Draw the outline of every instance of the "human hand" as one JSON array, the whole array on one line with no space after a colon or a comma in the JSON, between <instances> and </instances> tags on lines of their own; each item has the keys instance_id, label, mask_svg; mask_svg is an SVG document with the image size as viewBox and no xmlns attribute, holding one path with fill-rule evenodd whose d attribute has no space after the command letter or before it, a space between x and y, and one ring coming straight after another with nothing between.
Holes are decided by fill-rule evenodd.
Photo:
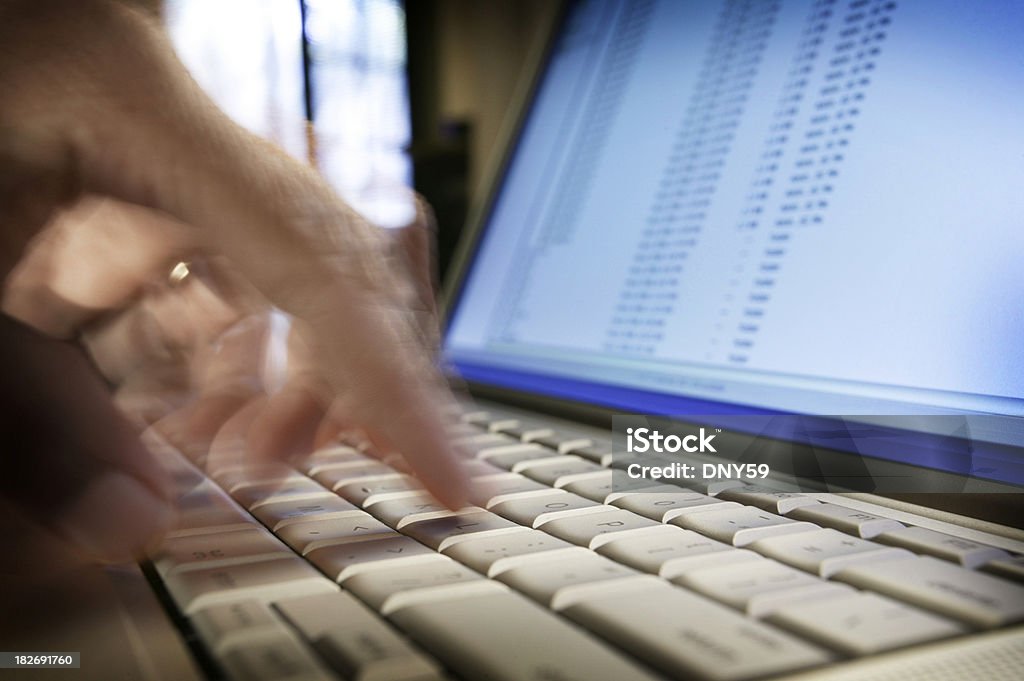
<instances>
[{"instance_id":1,"label":"human hand","mask_svg":"<svg viewBox=\"0 0 1024 681\"><path fill-rule=\"evenodd\" d=\"M382 449L402 451L426 486L450 506L461 504L462 474L444 436L445 390L418 341L407 311L394 303L380 235L338 199L317 175L237 127L217 111L186 75L159 32L145 17L114 1L92 0L83 2L8 2L0 6L0 82L7 94L0 104L0 129L13 132L0 138L0 207L8 217L0 266L5 274L17 262L25 245L60 208L73 204L84 192L113 197L175 217L203 256L226 259L241 278L277 306L300 319L309 351L305 381L317 406L362 427ZM76 380L58 380L41 369L24 379L57 392L76 389ZM98 483L103 476L81 473L68 488L67 498ZM106 413L87 429L101 441L111 430L100 426L114 416ZM127 546L146 533L138 531L117 544ZM136 451L131 460L147 458Z\"/></svg>"}]
</instances>

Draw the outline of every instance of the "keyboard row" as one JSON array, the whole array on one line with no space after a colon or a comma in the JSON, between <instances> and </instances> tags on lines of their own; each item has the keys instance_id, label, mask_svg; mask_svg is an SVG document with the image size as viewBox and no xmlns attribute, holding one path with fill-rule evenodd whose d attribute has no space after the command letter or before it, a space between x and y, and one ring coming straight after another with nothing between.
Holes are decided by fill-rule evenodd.
<instances>
[{"instance_id":1,"label":"keyboard row","mask_svg":"<svg viewBox=\"0 0 1024 681\"><path fill-rule=\"evenodd\" d=\"M218 488L182 461L176 472L183 489L180 525L153 557L156 569L213 654L233 678L342 678L436 679L449 667L464 678L649 678L634 656L672 676L731 679L761 677L1009 624L1024 619L1024 588L971 568L1005 563L1010 575L1020 560L1001 550L790 493L749 486L724 486L715 496L665 485L634 492L634 481L592 459L604 455L577 439L573 448L510 440L511 434L464 431L462 444L473 452L474 506L454 513L437 505L410 477L354 449L340 446L316 453L298 470L227 466L211 472ZM378 617L379 613L413 639L413 644ZM615 645L619 652L603 646L590 633Z\"/></svg>"}]
</instances>

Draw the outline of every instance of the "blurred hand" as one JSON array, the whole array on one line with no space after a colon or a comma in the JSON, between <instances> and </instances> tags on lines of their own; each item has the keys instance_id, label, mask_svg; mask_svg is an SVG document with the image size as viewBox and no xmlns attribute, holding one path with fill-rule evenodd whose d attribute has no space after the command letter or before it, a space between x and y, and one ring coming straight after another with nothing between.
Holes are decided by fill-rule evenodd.
<instances>
[{"instance_id":1,"label":"blurred hand","mask_svg":"<svg viewBox=\"0 0 1024 681\"><path fill-rule=\"evenodd\" d=\"M154 409L188 415L185 434L211 437L243 407L252 426L246 430L247 449L256 457L285 457L308 450L323 429L359 426L382 452L401 451L428 489L451 507L463 503L463 475L445 439L444 420L450 399L424 347L420 321L429 317L429 298L410 308L388 257L388 240L335 196L318 175L227 120L188 77L158 29L147 17L113 0L5 1L0 9L0 212L3 216L0 270L6 277L34 237L32 256L21 265L5 307L54 337L81 334L103 371L126 391L144 384L198 389L198 398ZM101 382L77 348L4 320L0 332L11 377L3 388L8 404L28 408L2 410L5 474L0 493L50 527L109 558L135 553L165 520L166 489L158 470L105 396ZM284 388L264 399L260 383L246 383L265 332L267 302L294 316L296 332L290 343L296 353ZM183 256L196 262L198 272L175 287L148 283ZM79 268L48 255L63 250L78 255ZM31 493L18 494L19 479L34 481ZM60 217L66 221L41 236L42 227ZM34 500L48 488L46 512ZM100 195L134 206L95 202ZM106 240L89 236L90 219ZM121 262L102 253L132 253ZM125 515L121 502L143 510ZM77 287L91 280L89 296Z\"/></svg>"}]
</instances>

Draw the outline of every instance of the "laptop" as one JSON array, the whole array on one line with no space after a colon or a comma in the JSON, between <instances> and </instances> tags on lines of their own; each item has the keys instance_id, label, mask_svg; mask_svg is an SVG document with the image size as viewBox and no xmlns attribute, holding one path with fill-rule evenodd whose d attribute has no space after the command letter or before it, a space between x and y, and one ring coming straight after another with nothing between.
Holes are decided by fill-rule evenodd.
<instances>
[{"instance_id":1,"label":"laptop","mask_svg":"<svg viewBox=\"0 0 1024 681\"><path fill-rule=\"evenodd\" d=\"M107 570L111 598L90 605L88 622L103 622L109 657L96 645L81 653L81 674L129 678L484 680L597 679L1018 679L1024 676L1024 472L1024 362L1017 268L1024 259L1021 135L1024 7L1015 2L800 0L707 2L584 0L567 4L522 96L522 108L447 288L443 358L463 396L453 436L467 454L474 506L454 513L436 504L412 478L346 443L322 449L281 480L238 468L208 471L155 439L182 490L180 524L145 564ZM44 651L86 640L57 626Z\"/></svg>"}]
</instances>

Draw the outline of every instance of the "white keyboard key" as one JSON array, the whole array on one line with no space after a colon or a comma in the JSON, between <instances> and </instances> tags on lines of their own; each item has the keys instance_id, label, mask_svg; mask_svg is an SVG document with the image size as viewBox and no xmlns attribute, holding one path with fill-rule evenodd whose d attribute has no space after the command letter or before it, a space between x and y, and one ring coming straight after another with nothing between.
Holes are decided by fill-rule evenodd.
<instances>
[{"instance_id":1,"label":"white keyboard key","mask_svg":"<svg viewBox=\"0 0 1024 681\"><path fill-rule=\"evenodd\" d=\"M262 637L253 641L240 641L225 648L220 655L220 661L229 679L240 681L327 681L334 676L322 667L312 652L305 647L289 632L283 629L272 637Z\"/></svg>"},{"instance_id":2,"label":"white keyboard key","mask_svg":"<svg viewBox=\"0 0 1024 681\"><path fill-rule=\"evenodd\" d=\"M609 499L608 503L631 511L660 522L668 522L673 518L684 513L708 510L721 510L739 507L736 503L723 501L707 495L677 487L665 485L645 491L615 495L614 493Z\"/></svg>"},{"instance_id":3,"label":"white keyboard key","mask_svg":"<svg viewBox=\"0 0 1024 681\"><path fill-rule=\"evenodd\" d=\"M429 548L410 538L393 533L389 535L375 535L351 542L326 546L314 549L308 552L305 557L333 580L340 583L353 575L366 570L398 566L405 563L421 560L425 557L433 559L437 554Z\"/></svg>"},{"instance_id":4,"label":"white keyboard key","mask_svg":"<svg viewBox=\"0 0 1024 681\"><path fill-rule=\"evenodd\" d=\"M779 491L768 487L747 484L747 485L730 488L719 492L718 498L764 509L779 514L784 515L797 508L810 505L819 504L818 500L803 494Z\"/></svg>"},{"instance_id":5,"label":"white keyboard key","mask_svg":"<svg viewBox=\"0 0 1024 681\"><path fill-rule=\"evenodd\" d=\"M842 585L827 582L806 573L770 560L761 560L708 568L683 575L671 580L675 583L697 591L755 617L761 617L786 604L807 600L831 597L848 593L850 589Z\"/></svg>"},{"instance_id":6,"label":"white keyboard key","mask_svg":"<svg viewBox=\"0 0 1024 681\"><path fill-rule=\"evenodd\" d=\"M662 568L662 578L673 579L696 571L742 563L767 560L757 553L744 549L733 548L728 551L717 551L699 555L674 559Z\"/></svg>"},{"instance_id":7,"label":"white keyboard key","mask_svg":"<svg viewBox=\"0 0 1024 681\"><path fill-rule=\"evenodd\" d=\"M276 532L282 528L295 523L310 520L317 520L364 514L357 507L335 495L329 493L323 496L311 497L290 497L280 501L264 503L254 508L252 512L262 523Z\"/></svg>"},{"instance_id":8,"label":"white keyboard key","mask_svg":"<svg viewBox=\"0 0 1024 681\"><path fill-rule=\"evenodd\" d=\"M292 553L282 542L261 528L255 527L245 529L209 534L174 537L165 540L151 558L158 572L165 577L174 571L224 565L262 559L267 556L291 555Z\"/></svg>"},{"instance_id":9,"label":"white keyboard key","mask_svg":"<svg viewBox=\"0 0 1024 681\"><path fill-rule=\"evenodd\" d=\"M539 529L578 545L595 549L607 540L610 534L643 528L657 527L659 523L630 512L619 509L615 509L559 518L545 522Z\"/></svg>"},{"instance_id":10,"label":"white keyboard key","mask_svg":"<svg viewBox=\"0 0 1024 681\"><path fill-rule=\"evenodd\" d=\"M435 677L439 671L437 665L414 649L406 640L350 594L340 592L325 596L306 597L279 602L274 605L281 613L324 658L327 663L344 678L365 681L401 681Z\"/></svg>"},{"instance_id":11,"label":"white keyboard key","mask_svg":"<svg viewBox=\"0 0 1024 681\"><path fill-rule=\"evenodd\" d=\"M766 537L821 529L810 523L795 521L754 507L742 507L720 510L714 510L677 516L671 522L687 529L691 529L715 539L741 547Z\"/></svg>"},{"instance_id":12,"label":"white keyboard key","mask_svg":"<svg viewBox=\"0 0 1024 681\"><path fill-rule=\"evenodd\" d=\"M979 628L993 628L1024 620L1024 587L983 573L969 570L945 561L926 556L852 566L838 573L834 578L859 588L872 590L967 623Z\"/></svg>"},{"instance_id":13,"label":"white keyboard key","mask_svg":"<svg viewBox=\"0 0 1024 681\"><path fill-rule=\"evenodd\" d=\"M547 448L534 444L517 444L515 445L484 449L478 453L478 458L498 467L511 470L518 464L526 461L548 459L559 456L554 452Z\"/></svg>"},{"instance_id":14,"label":"white keyboard key","mask_svg":"<svg viewBox=\"0 0 1024 681\"><path fill-rule=\"evenodd\" d=\"M833 658L829 653L696 594L664 584L579 602L562 613L631 653L677 678L734 681L780 674L826 663Z\"/></svg>"},{"instance_id":15,"label":"white keyboard key","mask_svg":"<svg viewBox=\"0 0 1024 681\"><path fill-rule=\"evenodd\" d=\"M437 554L434 560L417 562L413 564L372 570L356 574L345 581L345 589L353 593L370 606L379 611L386 611L388 607L388 599L402 592L440 587L467 582L484 581L480 574L444 556Z\"/></svg>"},{"instance_id":16,"label":"white keyboard key","mask_svg":"<svg viewBox=\"0 0 1024 681\"><path fill-rule=\"evenodd\" d=\"M671 466L671 461L665 457L652 454L640 454L624 452L621 449L617 452L612 452L610 447L602 447L601 450L607 450L603 455L604 466L624 473L634 464L654 466L658 467ZM658 484L667 484L671 480L650 478L649 481Z\"/></svg>"},{"instance_id":17,"label":"white keyboard key","mask_svg":"<svg viewBox=\"0 0 1024 681\"><path fill-rule=\"evenodd\" d=\"M468 539L445 548L444 554L489 577L493 577L508 566L520 563L523 557L536 556L561 549L578 548L562 540L542 532L524 529L521 531Z\"/></svg>"},{"instance_id":18,"label":"white keyboard key","mask_svg":"<svg viewBox=\"0 0 1024 681\"><path fill-rule=\"evenodd\" d=\"M231 494L237 503L251 512L263 504L290 499L306 499L318 497L322 498L330 494L327 489L307 478L304 478L283 484L274 482L243 486L234 490Z\"/></svg>"},{"instance_id":19,"label":"white keyboard key","mask_svg":"<svg viewBox=\"0 0 1024 681\"><path fill-rule=\"evenodd\" d=\"M322 449L310 454L302 463L301 468L308 475L313 476L323 468L334 464L359 462L364 463L373 462L372 458L352 447L345 445L339 445L333 447Z\"/></svg>"},{"instance_id":20,"label":"white keyboard key","mask_svg":"<svg viewBox=\"0 0 1024 681\"><path fill-rule=\"evenodd\" d=\"M791 631L801 636L849 656L863 656L965 633L964 628L946 619L872 593L851 593L831 599L799 603L782 607L769 616L768 621Z\"/></svg>"},{"instance_id":21,"label":"white keyboard key","mask_svg":"<svg viewBox=\"0 0 1024 681\"><path fill-rule=\"evenodd\" d=\"M380 617L351 594L339 591L330 594L313 596L302 596L278 601L273 606L281 615L297 629L305 640L314 643L333 629L348 628L375 630L382 626L386 637L398 640L381 641L381 648L387 648L404 643L399 635L392 631L384 624ZM375 634L381 633L378 629Z\"/></svg>"},{"instance_id":22,"label":"white keyboard key","mask_svg":"<svg viewBox=\"0 0 1024 681\"><path fill-rule=\"evenodd\" d=\"M490 411L474 409L473 405L469 404L467 399L467 408L472 410L459 414L458 417L464 423L486 428L490 421L495 420L501 417L493 416Z\"/></svg>"},{"instance_id":23,"label":"white keyboard key","mask_svg":"<svg viewBox=\"0 0 1024 681\"><path fill-rule=\"evenodd\" d=\"M454 441L461 438L474 436L482 434L481 428L465 423L447 424L445 430L448 437Z\"/></svg>"},{"instance_id":24,"label":"white keyboard key","mask_svg":"<svg viewBox=\"0 0 1024 681\"><path fill-rule=\"evenodd\" d=\"M531 442L540 437L544 437L554 435L555 431L544 422L537 420L530 420L519 419L503 423L491 424L490 432L498 432L520 440L524 442Z\"/></svg>"},{"instance_id":25,"label":"white keyboard key","mask_svg":"<svg viewBox=\"0 0 1024 681\"><path fill-rule=\"evenodd\" d=\"M748 616L758 618L763 618L784 607L797 603L830 601L836 598L846 596L857 591L848 586L832 582L820 581L820 582L790 589L784 589L772 590L752 596L747 600L743 607Z\"/></svg>"},{"instance_id":26,"label":"white keyboard key","mask_svg":"<svg viewBox=\"0 0 1024 681\"><path fill-rule=\"evenodd\" d=\"M873 514L834 504L823 503L800 507L790 512L788 516L795 519L809 521L823 526L830 527L860 537L870 539L882 533L904 527L900 522Z\"/></svg>"},{"instance_id":27,"label":"white keyboard key","mask_svg":"<svg viewBox=\"0 0 1024 681\"><path fill-rule=\"evenodd\" d=\"M293 468L282 464L266 464L262 465L240 464L234 464L221 467L211 473L211 477L223 488L229 493L248 486L272 484L282 485L307 479Z\"/></svg>"},{"instance_id":28,"label":"white keyboard key","mask_svg":"<svg viewBox=\"0 0 1024 681\"><path fill-rule=\"evenodd\" d=\"M507 474L506 470L493 465L481 460L473 459L468 459L460 462L461 467L467 476L472 479L475 478L500 474Z\"/></svg>"},{"instance_id":29,"label":"white keyboard key","mask_svg":"<svg viewBox=\"0 0 1024 681\"><path fill-rule=\"evenodd\" d=\"M480 421L471 426L472 432L467 428L465 432L466 435L478 435L482 432L507 434L505 430L513 427L519 422L518 419L503 416L499 414L493 414L488 416L486 420ZM468 424L458 424L465 427Z\"/></svg>"},{"instance_id":30,"label":"white keyboard key","mask_svg":"<svg viewBox=\"0 0 1024 681\"><path fill-rule=\"evenodd\" d=\"M334 491L340 496L359 507L364 507L377 501L385 499L388 495L414 491L422 491L424 487L414 478L404 474L395 473L386 475L366 477L360 480L336 486Z\"/></svg>"},{"instance_id":31,"label":"white keyboard key","mask_svg":"<svg viewBox=\"0 0 1024 681\"><path fill-rule=\"evenodd\" d=\"M642 571L668 578L678 575L674 568L675 563L698 556L706 556L711 554L732 553L741 552L731 546L678 527L667 525L661 531L648 533L638 536L613 537L599 548L596 552Z\"/></svg>"},{"instance_id":32,"label":"white keyboard key","mask_svg":"<svg viewBox=\"0 0 1024 681\"><path fill-rule=\"evenodd\" d=\"M255 640L258 636L267 634L274 635L281 630L284 625L270 610L265 603L255 600L243 600L206 607L194 613L190 618L191 623L207 646L215 652L230 644L247 640Z\"/></svg>"},{"instance_id":33,"label":"white keyboard key","mask_svg":"<svg viewBox=\"0 0 1024 681\"><path fill-rule=\"evenodd\" d=\"M314 569L311 565L296 557L284 557L275 559L229 566L183 571L169 575L166 580L167 588L181 609L189 615L210 605L246 599L258 599L266 602L290 596L336 591L337 586Z\"/></svg>"},{"instance_id":34,"label":"white keyboard key","mask_svg":"<svg viewBox=\"0 0 1024 681\"><path fill-rule=\"evenodd\" d=\"M559 481L565 479L582 474L603 471L602 467L591 462L575 456L558 456L551 459L525 462L516 465L513 470L541 483L554 487L560 487Z\"/></svg>"},{"instance_id":35,"label":"white keyboard key","mask_svg":"<svg viewBox=\"0 0 1024 681\"><path fill-rule=\"evenodd\" d=\"M497 578L512 588L525 594L542 604L555 610L560 610L572 603L571 592L573 587L602 581L601 588L608 588L605 582L641 576L637 571L583 549L577 549L577 552L563 552L557 558L529 563L502 572Z\"/></svg>"},{"instance_id":36,"label":"white keyboard key","mask_svg":"<svg viewBox=\"0 0 1024 681\"><path fill-rule=\"evenodd\" d=\"M922 553L953 562L972 569L976 568L990 561L1009 558L1009 554L1004 550L921 527L901 527L878 535L877 540L883 543L908 549L917 553Z\"/></svg>"},{"instance_id":37,"label":"white keyboard key","mask_svg":"<svg viewBox=\"0 0 1024 681\"><path fill-rule=\"evenodd\" d=\"M985 571L1003 578L1010 579L1019 582L1024 582L1024 554L991 561L982 567Z\"/></svg>"},{"instance_id":38,"label":"white keyboard key","mask_svg":"<svg viewBox=\"0 0 1024 681\"><path fill-rule=\"evenodd\" d=\"M211 481L205 479L200 484L192 487L174 497L175 507L179 512L184 513L194 509L202 509L223 504L227 504L233 508L237 508L237 506L225 491Z\"/></svg>"},{"instance_id":39,"label":"white keyboard key","mask_svg":"<svg viewBox=\"0 0 1024 681\"><path fill-rule=\"evenodd\" d=\"M246 513L242 510L218 487L209 481L205 482L177 498L174 505L177 515L174 527L166 536L171 537L239 529L258 528L258 524Z\"/></svg>"},{"instance_id":40,"label":"white keyboard key","mask_svg":"<svg viewBox=\"0 0 1024 681\"><path fill-rule=\"evenodd\" d=\"M441 518L436 518L410 523L402 528L403 533L439 551L443 550L453 544L480 533L493 533L497 531L522 530L521 526L511 522L500 516L486 511L474 511L476 512L461 513Z\"/></svg>"},{"instance_id":41,"label":"white keyboard key","mask_svg":"<svg viewBox=\"0 0 1024 681\"><path fill-rule=\"evenodd\" d=\"M343 486L369 478L398 473L395 469L379 461L372 459L366 462L356 462L326 465L320 468L312 477L327 489L333 491Z\"/></svg>"},{"instance_id":42,"label":"white keyboard key","mask_svg":"<svg viewBox=\"0 0 1024 681\"><path fill-rule=\"evenodd\" d=\"M607 503L612 496L619 493L642 490L660 486L658 482L647 480L640 480L629 478L624 471L603 471L595 473L590 476L583 476L579 479L562 486L562 489L601 503Z\"/></svg>"},{"instance_id":43,"label":"white keyboard key","mask_svg":"<svg viewBox=\"0 0 1024 681\"><path fill-rule=\"evenodd\" d=\"M494 433L481 433L477 435L454 439L453 444L471 457L475 457L482 451L499 447L503 447L521 444L518 439L506 435Z\"/></svg>"},{"instance_id":44,"label":"white keyboard key","mask_svg":"<svg viewBox=\"0 0 1024 681\"><path fill-rule=\"evenodd\" d=\"M295 551L304 555L318 548L335 544L358 540L370 535L393 535L393 530L365 513L355 514L321 520L310 520L289 525L280 529L277 533L280 539L290 546Z\"/></svg>"},{"instance_id":45,"label":"white keyboard key","mask_svg":"<svg viewBox=\"0 0 1024 681\"><path fill-rule=\"evenodd\" d=\"M521 494L525 492L551 491L551 488L519 474L513 473L503 473L498 475L473 479L469 497L473 503L483 507L488 508L499 500L507 496Z\"/></svg>"},{"instance_id":46,"label":"white keyboard key","mask_svg":"<svg viewBox=\"0 0 1024 681\"><path fill-rule=\"evenodd\" d=\"M554 429L551 433L538 435L532 437L527 441L539 444L555 450L561 454L571 453L574 450L590 446L594 444L594 440L578 433L558 429ZM593 462L601 464L600 459Z\"/></svg>"},{"instance_id":47,"label":"white keyboard key","mask_svg":"<svg viewBox=\"0 0 1024 681\"><path fill-rule=\"evenodd\" d=\"M724 478L701 478L703 479L687 480L686 485L696 491L709 495L717 495L725 490L742 487L746 485L743 481L734 479Z\"/></svg>"},{"instance_id":48,"label":"white keyboard key","mask_svg":"<svg viewBox=\"0 0 1024 681\"><path fill-rule=\"evenodd\" d=\"M399 530L404 523L419 519L425 519L429 517L442 517L446 515L451 515L455 513L449 509L425 492L413 492L401 497L389 498L369 504L365 507L366 511L382 522Z\"/></svg>"},{"instance_id":49,"label":"white keyboard key","mask_svg":"<svg viewBox=\"0 0 1024 681\"><path fill-rule=\"evenodd\" d=\"M560 443L558 450L563 453L571 453L586 459L601 466L609 466L614 459L611 442L605 441L585 440L571 440Z\"/></svg>"},{"instance_id":50,"label":"white keyboard key","mask_svg":"<svg viewBox=\"0 0 1024 681\"><path fill-rule=\"evenodd\" d=\"M859 563L912 557L910 553L902 549L888 547L831 529L823 529L814 531L768 538L757 541L749 547L762 554L814 574L827 578L847 567Z\"/></svg>"},{"instance_id":51,"label":"white keyboard key","mask_svg":"<svg viewBox=\"0 0 1024 681\"><path fill-rule=\"evenodd\" d=\"M592 508L599 505L595 502L583 497L559 490L548 491L535 494L522 495L507 499L491 506L490 510L521 525L528 527L535 527L554 516L552 515L585 508Z\"/></svg>"},{"instance_id":52,"label":"white keyboard key","mask_svg":"<svg viewBox=\"0 0 1024 681\"><path fill-rule=\"evenodd\" d=\"M513 418L506 418L490 421L487 425L487 431L493 433L499 433L508 434L516 439L520 439L518 435L513 435L505 431L516 428L520 425L519 419Z\"/></svg>"},{"instance_id":53,"label":"white keyboard key","mask_svg":"<svg viewBox=\"0 0 1024 681\"><path fill-rule=\"evenodd\" d=\"M636 664L541 607L514 593L497 593L456 599L415 604L393 612L389 618L461 678L498 681L655 681L653 677Z\"/></svg>"}]
</instances>

